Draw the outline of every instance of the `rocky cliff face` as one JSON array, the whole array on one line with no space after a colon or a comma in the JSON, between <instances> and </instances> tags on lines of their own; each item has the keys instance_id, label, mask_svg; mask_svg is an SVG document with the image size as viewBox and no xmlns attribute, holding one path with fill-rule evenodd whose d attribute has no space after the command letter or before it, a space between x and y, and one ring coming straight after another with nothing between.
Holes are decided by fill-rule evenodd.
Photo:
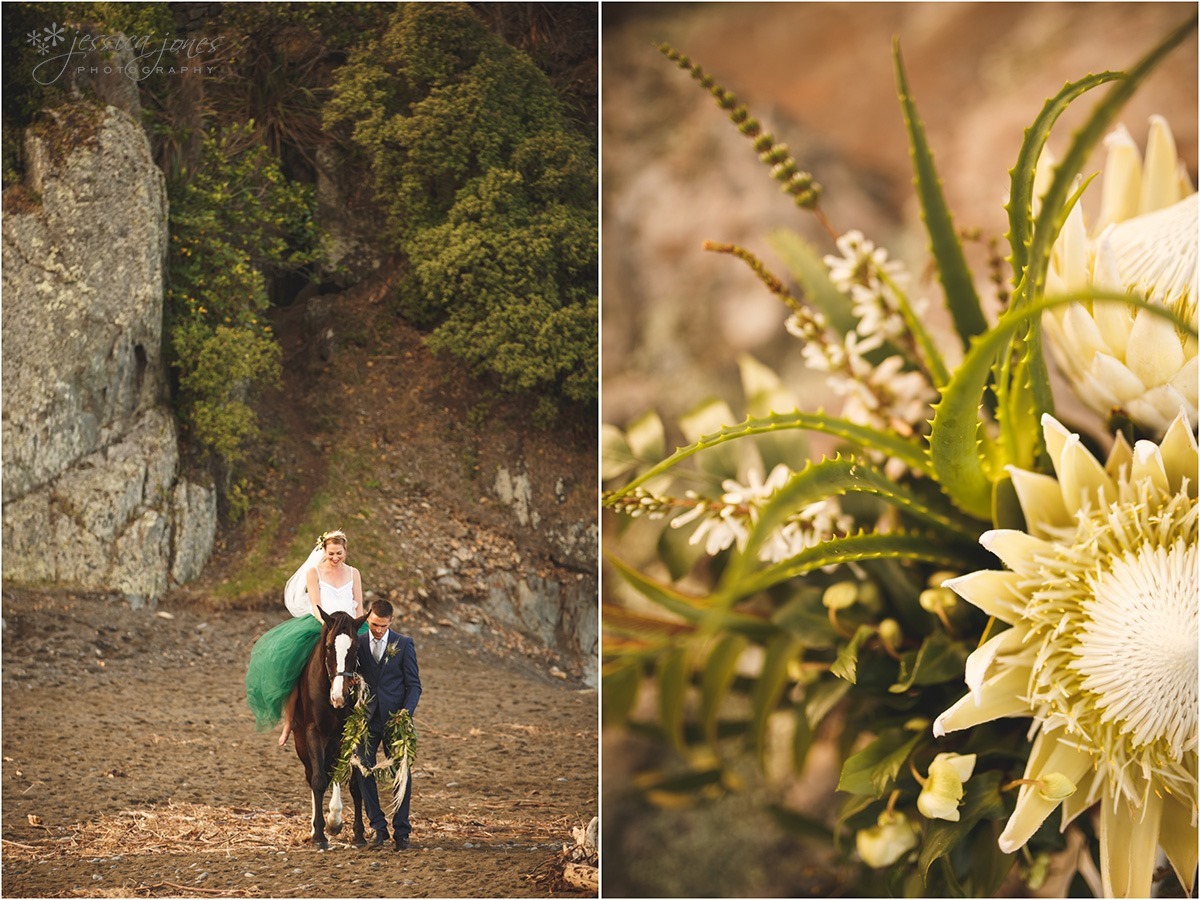
<instances>
[{"instance_id":1,"label":"rocky cliff face","mask_svg":"<svg viewBox=\"0 0 1200 900\"><path fill-rule=\"evenodd\" d=\"M549 491L536 491L529 472L522 467L515 475L502 465L497 468L492 493L514 515L517 532L529 539L535 534L548 555L550 564L543 573L526 567L515 572L491 571L485 580L487 591L477 602L499 619L539 638L546 646L566 648L582 661L585 682L594 686L598 680L599 643L596 602L598 592L597 565L598 530L595 521L563 521L556 515L545 519L538 508L539 502L551 502ZM552 502L564 501L563 477L556 478Z\"/></svg>"},{"instance_id":2,"label":"rocky cliff face","mask_svg":"<svg viewBox=\"0 0 1200 900\"><path fill-rule=\"evenodd\" d=\"M52 111L48 125L32 130L27 138L28 177L21 206L6 200L3 227L3 538L6 581L121 591L134 603L157 601L171 583L193 579L209 557L217 520L214 489L181 479L175 421L166 403L161 345L164 258L167 244L167 206L163 175L153 163L145 134L129 115L111 106L101 109L80 104Z\"/></svg>"}]
</instances>

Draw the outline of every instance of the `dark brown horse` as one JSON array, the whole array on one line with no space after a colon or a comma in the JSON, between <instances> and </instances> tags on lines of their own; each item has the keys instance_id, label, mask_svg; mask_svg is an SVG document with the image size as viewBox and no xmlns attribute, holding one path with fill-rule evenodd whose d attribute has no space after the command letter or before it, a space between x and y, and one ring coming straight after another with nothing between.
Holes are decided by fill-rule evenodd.
<instances>
[{"instance_id":1,"label":"dark brown horse","mask_svg":"<svg viewBox=\"0 0 1200 900\"><path fill-rule=\"evenodd\" d=\"M293 718L293 727L296 752L305 767L306 779L312 791L312 841L320 850L329 849L325 833L337 834L342 829L340 785L333 784L328 824L322 812L325 792L330 785L330 771L337 761L343 726L354 705L353 689L357 681L357 634L366 616L355 619L344 611L328 614L321 610L324 626L297 685ZM356 779L351 777L350 784L355 808L354 845L365 846L361 796Z\"/></svg>"}]
</instances>

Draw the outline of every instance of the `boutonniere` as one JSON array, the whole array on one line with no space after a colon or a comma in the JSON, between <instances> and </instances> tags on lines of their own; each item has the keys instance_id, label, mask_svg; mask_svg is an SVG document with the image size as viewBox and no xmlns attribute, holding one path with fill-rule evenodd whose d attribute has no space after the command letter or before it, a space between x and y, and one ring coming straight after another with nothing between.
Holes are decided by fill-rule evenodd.
<instances>
[{"instance_id":1,"label":"boutonniere","mask_svg":"<svg viewBox=\"0 0 1200 900\"><path fill-rule=\"evenodd\" d=\"M389 643L385 648L385 660L389 660L399 653L401 648L398 642L396 643Z\"/></svg>"}]
</instances>

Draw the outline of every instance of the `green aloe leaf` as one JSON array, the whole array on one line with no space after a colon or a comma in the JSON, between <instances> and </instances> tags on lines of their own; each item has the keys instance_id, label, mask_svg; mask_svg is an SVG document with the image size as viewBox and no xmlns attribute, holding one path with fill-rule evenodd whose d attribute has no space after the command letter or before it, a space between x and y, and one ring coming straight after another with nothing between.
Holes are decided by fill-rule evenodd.
<instances>
[{"instance_id":1,"label":"green aloe leaf","mask_svg":"<svg viewBox=\"0 0 1200 900\"><path fill-rule=\"evenodd\" d=\"M1188 333L1195 334L1195 328L1167 309L1129 295L1090 289L1089 291L1042 299L1008 311L992 330L972 339L971 347L935 407L930 436L930 455L936 477L949 498L959 509L976 518L985 519L991 514L992 482L1000 477L1007 459L995 460L995 447L984 433L978 416L982 398L993 363L1022 327L1049 309L1079 301L1126 303L1167 319Z\"/></svg>"},{"instance_id":2,"label":"green aloe leaf","mask_svg":"<svg viewBox=\"0 0 1200 900\"><path fill-rule=\"evenodd\" d=\"M755 640L765 640L777 633L776 627L764 619L715 607L712 600L703 600L685 595L648 577L614 557L609 556L609 561L624 579L650 601L694 625L703 625L709 629L721 628L738 633Z\"/></svg>"},{"instance_id":3,"label":"green aloe leaf","mask_svg":"<svg viewBox=\"0 0 1200 900\"><path fill-rule=\"evenodd\" d=\"M866 640L876 633L876 628L868 625L859 625L849 642L839 649L836 659L830 666L831 673L853 685L857 682L857 668L859 652Z\"/></svg>"},{"instance_id":4,"label":"green aloe leaf","mask_svg":"<svg viewBox=\"0 0 1200 900\"><path fill-rule=\"evenodd\" d=\"M640 681L640 675L637 665L629 662L621 662L610 667L606 666L602 676L602 717L603 727L623 727L628 720L636 699Z\"/></svg>"},{"instance_id":5,"label":"green aloe leaf","mask_svg":"<svg viewBox=\"0 0 1200 900\"><path fill-rule=\"evenodd\" d=\"M930 238L930 249L937 263L938 273L945 293L947 304L964 347L968 346L969 338L986 331L988 326L950 213L941 190L941 186L919 116L909 90L897 38L893 43L893 50L896 78L909 139L914 171L914 180L925 224Z\"/></svg>"},{"instance_id":6,"label":"green aloe leaf","mask_svg":"<svg viewBox=\"0 0 1200 900\"><path fill-rule=\"evenodd\" d=\"M735 634L727 634L719 640L706 661L701 682L701 699L700 714L706 736L715 751L717 743L717 722L722 701L728 693L736 675L736 666L738 659L748 643L745 638Z\"/></svg>"},{"instance_id":7,"label":"green aloe leaf","mask_svg":"<svg viewBox=\"0 0 1200 900\"><path fill-rule=\"evenodd\" d=\"M901 768L923 738L922 733L914 735L897 727L884 731L861 751L848 758L843 765L837 789L848 793L879 798L890 788Z\"/></svg>"},{"instance_id":8,"label":"green aloe leaf","mask_svg":"<svg viewBox=\"0 0 1200 900\"><path fill-rule=\"evenodd\" d=\"M1014 306L1041 293L1050 250L1065 220L1074 177L1081 171L1090 153L1111 126L1122 107L1161 61L1196 28L1197 18L1194 14L1166 37L1133 66L1124 77L1114 82L1106 96L1095 105L1090 116L1073 136L1073 140L1056 169L1052 182L1045 195L1042 207L1034 225L1025 277L1020 281L1024 287L1023 296L1014 295Z\"/></svg>"},{"instance_id":9,"label":"green aloe leaf","mask_svg":"<svg viewBox=\"0 0 1200 900\"><path fill-rule=\"evenodd\" d=\"M894 533L862 534L829 540L807 549L796 556L765 568L748 577L725 584L716 598L729 604L778 584L827 566L877 559L900 559L926 562L948 568L960 567L964 571L988 566L988 557L974 542L964 543L941 537L935 539L929 534Z\"/></svg>"},{"instance_id":10,"label":"green aloe leaf","mask_svg":"<svg viewBox=\"0 0 1200 900\"><path fill-rule=\"evenodd\" d=\"M1009 221L1009 241L1014 282L1020 282L1028 260L1028 246L1031 239L1033 220L1033 195L1036 166L1054 124L1071 103L1088 91L1100 85L1122 77L1120 72L1103 72L1066 84L1060 92L1048 100L1032 125L1027 129L1017 160L1010 172L1011 185L1009 202L1006 207Z\"/></svg>"},{"instance_id":11,"label":"green aloe leaf","mask_svg":"<svg viewBox=\"0 0 1200 900\"><path fill-rule=\"evenodd\" d=\"M742 552L732 560L726 571L723 584L737 580L757 557L758 552L773 531L784 524L788 518L812 503L851 492L862 493L877 497L913 517L953 536L964 535L972 540L980 531L980 523L960 514L939 495L920 495L891 479L874 466L859 460L837 458L809 464L803 471L793 474L786 484L774 493L759 512L758 520Z\"/></svg>"},{"instance_id":12,"label":"green aloe leaf","mask_svg":"<svg viewBox=\"0 0 1200 900\"><path fill-rule=\"evenodd\" d=\"M783 634L777 636L767 645L762 670L755 684L752 695L753 743L761 763L766 749L765 742L768 719L775 710L788 680L788 665L799 650L799 641L791 635Z\"/></svg>"},{"instance_id":13,"label":"green aloe leaf","mask_svg":"<svg viewBox=\"0 0 1200 900\"><path fill-rule=\"evenodd\" d=\"M606 502L610 503L693 455L719 445L749 436L793 429L798 429L829 434L859 446L874 449L901 460L907 465L917 470L932 473L932 466L923 448L918 444L878 430L826 414L795 411L783 414L777 413L760 418L748 418L740 424L724 426L715 431L703 435L693 443L676 451L621 488L606 495Z\"/></svg>"},{"instance_id":14,"label":"green aloe leaf","mask_svg":"<svg viewBox=\"0 0 1200 900\"><path fill-rule=\"evenodd\" d=\"M682 752L685 748L683 728L686 696L689 679L689 671L686 648L682 647L673 647L660 656L656 679L658 691L659 719L668 741Z\"/></svg>"}]
</instances>

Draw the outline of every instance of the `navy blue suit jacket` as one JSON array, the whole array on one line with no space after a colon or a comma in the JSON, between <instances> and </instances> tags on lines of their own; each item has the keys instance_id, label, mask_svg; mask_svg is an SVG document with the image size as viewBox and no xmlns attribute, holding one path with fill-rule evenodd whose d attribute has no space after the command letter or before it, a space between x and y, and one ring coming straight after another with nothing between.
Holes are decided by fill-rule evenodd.
<instances>
[{"instance_id":1,"label":"navy blue suit jacket","mask_svg":"<svg viewBox=\"0 0 1200 900\"><path fill-rule=\"evenodd\" d=\"M358 660L360 674L367 683L372 695L371 728L382 730L391 715L402 708L414 715L422 689L413 639L389 629L386 636L387 642L381 661L377 663L371 654L369 629L359 636Z\"/></svg>"}]
</instances>

